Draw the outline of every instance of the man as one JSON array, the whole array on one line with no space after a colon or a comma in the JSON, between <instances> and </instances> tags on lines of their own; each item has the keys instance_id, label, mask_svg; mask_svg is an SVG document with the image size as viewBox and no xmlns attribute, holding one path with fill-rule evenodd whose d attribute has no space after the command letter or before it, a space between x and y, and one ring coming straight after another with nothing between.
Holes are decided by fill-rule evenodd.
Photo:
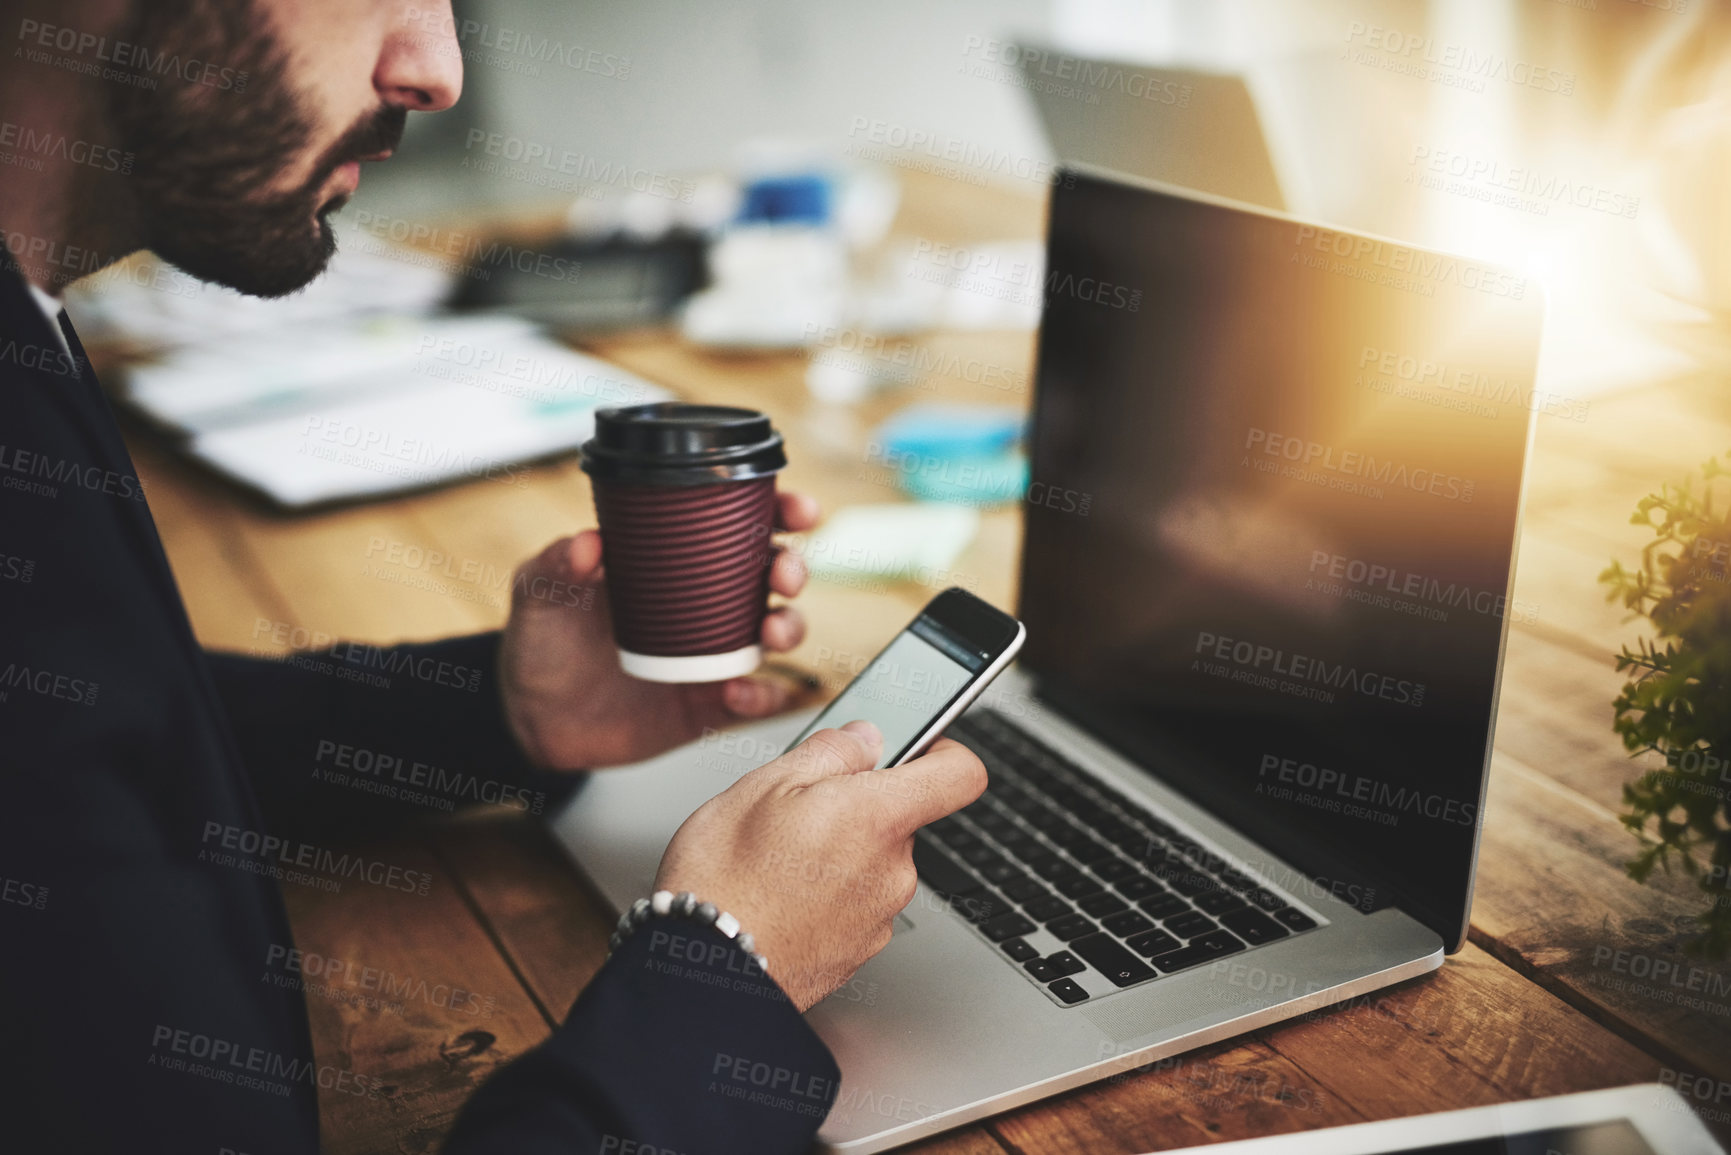
<instances>
[{"instance_id":1,"label":"man","mask_svg":"<svg viewBox=\"0 0 1731 1155\"><path fill-rule=\"evenodd\" d=\"M355 189L361 163L389 156L409 111L440 111L458 99L461 61L443 0L6 0L0 6L11 47L0 87L0 217L8 259L0 274L0 962L0 1148L23 1151L314 1152L318 1094L376 1093L378 1080L312 1051L302 995L259 976L292 942L274 879L339 863L345 886L419 887L412 870L332 853L328 840L402 822L404 807L316 782L308 762L321 742L383 752L522 790L555 790L563 772L639 759L733 720L775 713L783 697L768 681L677 688L632 681L616 667L602 591L593 599L534 599L520 580L504 633L399 648L388 689L345 676L356 651L339 649L310 664L203 654L187 623L135 472L57 296L64 284L145 247L198 276L266 297L294 291L321 272L334 247L328 219ZM456 1121L448 1151L792 1151L806 1148L836 1090L836 1065L799 1016L888 941L892 917L913 896L912 831L979 796L984 767L953 742L900 770L874 771L879 735L855 722L755 771L693 815L665 853L657 887L689 892L734 916L767 961L768 979L738 941L699 921L659 915L623 941L548 1043L496 1073ZM587 587L597 584L602 542L589 532L551 544L519 574ZM767 617L762 640L774 650L798 644L801 619L786 606ZM782 555L772 565L772 588L790 597L804 582L798 559ZM765 861L819 864L792 886L759 870ZM812 503L789 496L780 505L784 529L814 523Z\"/></svg>"}]
</instances>

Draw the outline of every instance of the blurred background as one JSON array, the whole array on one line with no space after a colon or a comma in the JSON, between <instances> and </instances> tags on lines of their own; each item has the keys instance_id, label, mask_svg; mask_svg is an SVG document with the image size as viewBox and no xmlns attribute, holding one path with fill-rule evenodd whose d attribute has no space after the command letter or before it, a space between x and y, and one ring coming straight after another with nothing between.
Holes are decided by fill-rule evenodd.
<instances>
[{"instance_id":1,"label":"blurred background","mask_svg":"<svg viewBox=\"0 0 1731 1155\"><path fill-rule=\"evenodd\" d=\"M81 326L121 359L124 400L179 448L285 509L382 496L576 449L597 405L660 397L683 383L624 372L602 340L649 330L719 357L775 352L802 358L811 401L844 408L880 399L930 378L937 333L1032 333L1039 318L1043 203L1060 161L1084 160L1416 244L1504 263L1546 287L1550 306L1539 390L1580 409L1595 394L1725 363L1731 306L1731 5L1722 0L1450 0L741 0L723 6L691 0L458 0L453 14L410 8L411 28L464 58L465 95L452 112L413 119L398 157L367 169L357 198L333 219L342 242L332 272L307 291L276 303L247 300L159 269L102 275L73 295ZM450 449L443 464L333 460L332 455L396 433ZM1014 438L1019 411L977 417L952 453L992 453ZM954 413L913 415L910 445ZM308 419L335 445L307 452ZM860 437L832 420L833 444Z\"/></svg>"},{"instance_id":2,"label":"blurred background","mask_svg":"<svg viewBox=\"0 0 1731 1155\"><path fill-rule=\"evenodd\" d=\"M547 193L518 174L463 169L469 131L500 132L613 165L672 175L737 171L766 146L840 160L859 150L861 118L1020 157L1054 157L1027 90L993 44L1037 44L1081 57L1236 73L1246 78L1291 212L1401 239L1525 264L1544 274L1566 315L1596 306L1626 321L1686 323L1723 310L1731 293L1731 233L1725 224L1731 11L1712 0L883 0L873 4L748 0L721 6L682 0L616 5L536 0L460 0L469 68L465 98L452 115L419 119L400 163L370 174L357 205L408 215L543 201ZM1450 155L1491 174L1467 193L1425 188L1414 153ZM1623 289L1633 280L1662 299L1574 300L1594 274ZM534 59L527 43L559 41L605 58L586 67ZM1541 190L1567 184L1603 192L1598 207L1580 193L1489 199L1498 180ZM1421 65L1428 59L1445 75L1429 80L1388 64ZM1523 69L1550 73L1541 84L1514 82ZM1590 342L1603 326L1582 324L1569 336ZM1604 374L1617 369L1592 356L1581 361ZM984 179L1015 185L1015 178L983 170ZM1415 53L1400 39L1429 41ZM1498 62L1481 72L1469 57Z\"/></svg>"}]
</instances>

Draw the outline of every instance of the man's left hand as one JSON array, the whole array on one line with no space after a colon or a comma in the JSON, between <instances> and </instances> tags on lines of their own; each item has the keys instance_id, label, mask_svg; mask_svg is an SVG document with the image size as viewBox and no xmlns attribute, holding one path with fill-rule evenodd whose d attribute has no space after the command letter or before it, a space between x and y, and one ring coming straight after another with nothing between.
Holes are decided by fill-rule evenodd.
<instances>
[{"instance_id":1,"label":"man's left hand","mask_svg":"<svg viewBox=\"0 0 1731 1155\"><path fill-rule=\"evenodd\" d=\"M602 539L592 530L556 541L518 569L514 579L512 605L501 648L500 665L505 711L516 739L530 760L543 767L572 770L636 762L696 738L706 729L773 715L786 707L790 689L781 678L750 676L717 683L663 684L632 678L620 668L602 574ZM788 651L804 637L804 621L797 610L783 605L767 612L760 637L766 652ZM800 494L779 494L776 527L793 533L811 528L818 520L817 502ZM807 574L802 560L780 549L772 561L769 584L773 593L792 598L803 588Z\"/></svg>"}]
</instances>

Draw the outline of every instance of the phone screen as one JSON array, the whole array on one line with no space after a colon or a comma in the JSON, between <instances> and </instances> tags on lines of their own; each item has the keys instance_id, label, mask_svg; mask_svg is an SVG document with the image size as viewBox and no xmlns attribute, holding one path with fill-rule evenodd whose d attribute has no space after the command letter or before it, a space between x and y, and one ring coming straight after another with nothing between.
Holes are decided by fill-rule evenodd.
<instances>
[{"instance_id":1,"label":"phone screen","mask_svg":"<svg viewBox=\"0 0 1731 1155\"><path fill-rule=\"evenodd\" d=\"M990 662L991 657L923 616L893 640L795 742L822 728L838 727L852 720L869 720L882 732L884 743L877 769L892 765Z\"/></svg>"}]
</instances>

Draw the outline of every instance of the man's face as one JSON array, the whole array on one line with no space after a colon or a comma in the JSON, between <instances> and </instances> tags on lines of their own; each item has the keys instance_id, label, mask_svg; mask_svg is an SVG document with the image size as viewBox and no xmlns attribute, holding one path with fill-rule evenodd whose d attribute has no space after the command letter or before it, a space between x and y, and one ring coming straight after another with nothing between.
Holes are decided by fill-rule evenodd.
<instances>
[{"instance_id":1,"label":"man's face","mask_svg":"<svg viewBox=\"0 0 1731 1155\"><path fill-rule=\"evenodd\" d=\"M200 62L201 68L166 72L153 90L113 85L108 110L125 147L137 156L132 179L148 247L195 276L259 296L279 296L302 288L324 270L336 246L328 218L356 191L361 161L384 159L397 145L409 110L435 111L452 105L461 91L461 61L446 0L138 0L119 37L148 51Z\"/></svg>"}]
</instances>

